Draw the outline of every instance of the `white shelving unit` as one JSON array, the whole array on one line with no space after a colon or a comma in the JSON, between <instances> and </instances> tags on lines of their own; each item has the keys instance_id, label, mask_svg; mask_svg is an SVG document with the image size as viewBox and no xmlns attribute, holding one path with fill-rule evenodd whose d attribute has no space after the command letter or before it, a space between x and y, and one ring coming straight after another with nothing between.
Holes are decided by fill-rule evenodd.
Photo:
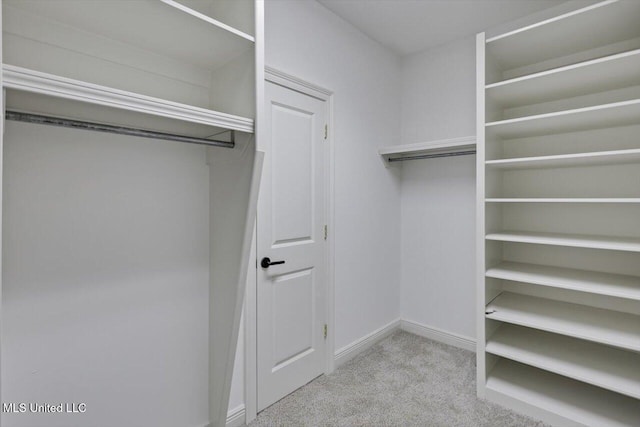
<instances>
[{"instance_id":1,"label":"white shelving unit","mask_svg":"<svg viewBox=\"0 0 640 427\"><path fill-rule=\"evenodd\" d=\"M211 426L225 426L261 170L262 154L257 149L257 126L262 117L264 74L264 6L262 0L144 0L126 1L112 0L78 1L2 0L2 73L0 81L7 97L0 99L0 110L58 119L69 128L80 122L91 125L78 132L78 138L91 139L91 128L132 129L146 135L162 133L185 139L201 139L206 148L202 153L202 164L210 164L208 181L209 195L209 373L209 410ZM224 141L228 147L207 145L207 140ZM3 399L11 400L12 391L3 385ZM0 149L7 138L0 122ZM33 122L25 126L41 126Z\"/></svg>"},{"instance_id":2,"label":"white shelving unit","mask_svg":"<svg viewBox=\"0 0 640 427\"><path fill-rule=\"evenodd\" d=\"M510 242L571 247L614 250L621 251L640 252L640 238L632 238L586 235L580 235L553 233L529 232L505 231L503 232L486 234L485 239L495 241Z\"/></svg>"},{"instance_id":3,"label":"white shelving unit","mask_svg":"<svg viewBox=\"0 0 640 427\"><path fill-rule=\"evenodd\" d=\"M635 398L640 398L640 371L633 368L639 363L640 354L621 350L608 346L595 344L584 340L566 338L553 333L544 332L535 329L510 325L502 325L493 335L487 343L486 351L492 354L562 375Z\"/></svg>"},{"instance_id":4,"label":"white shelving unit","mask_svg":"<svg viewBox=\"0 0 640 427\"><path fill-rule=\"evenodd\" d=\"M478 342L477 347L478 395L556 425L609 426L640 426L640 209L640 187L635 185L640 167L640 141L635 136L640 128L640 12L639 1L607 0L499 35L477 37L477 162Z\"/></svg>"},{"instance_id":5,"label":"white shelving unit","mask_svg":"<svg viewBox=\"0 0 640 427\"><path fill-rule=\"evenodd\" d=\"M640 351L640 316L636 315L546 299L516 294L509 292L503 292L486 307L486 318L533 328L635 351Z\"/></svg>"},{"instance_id":6,"label":"white shelving unit","mask_svg":"<svg viewBox=\"0 0 640 427\"><path fill-rule=\"evenodd\" d=\"M553 134L592 129L637 124L640 119L640 99L630 100L587 107L535 115L491 122L486 123L486 132L495 138L513 139L539 135Z\"/></svg>"},{"instance_id":7,"label":"white shelving unit","mask_svg":"<svg viewBox=\"0 0 640 427\"><path fill-rule=\"evenodd\" d=\"M486 203L640 203L640 198L490 198L486 199Z\"/></svg>"},{"instance_id":8,"label":"white shelving unit","mask_svg":"<svg viewBox=\"0 0 640 427\"><path fill-rule=\"evenodd\" d=\"M486 384L486 395L490 400L523 412L529 412L531 407L544 409L549 412L546 418L548 422L558 426L571 425L626 427L635 425L640 414L640 409L636 399L560 375L512 361L507 358L500 358Z\"/></svg>"},{"instance_id":9,"label":"white shelving unit","mask_svg":"<svg viewBox=\"0 0 640 427\"><path fill-rule=\"evenodd\" d=\"M587 60L640 48L640 30L636 24L639 5L632 1L606 0L580 9L502 34L491 37L486 39L486 51L492 60L492 66L503 74L490 75L486 83L493 83L515 77L514 75L529 75L541 69L550 69L577 63ZM590 37L576 37L576 34L588 34Z\"/></svg>"},{"instance_id":10,"label":"white shelving unit","mask_svg":"<svg viewBox=\"0 0 640 427\"><path fill-rule=\"evenodd\" d=\"M561 167L619 164L636 163L640 161L640 150L635 149L629 150L619 150L599 152L591 152L572 154L503 159L493 160L486 160L486 168L507 170L528 169L535 169Z\"/></svg>"},{"instance_id":11,"label":"white shelving unit","mask_svg":"<svg viewBox=\"0 0 640 427\"><path fill-rule=\"evenodd\" d=\"M510 281L570 290L617 297L640 301L640 277L599 272L515 262L503 262L487 270L486 277Z\"/></svg>"},{"instance_id":12,"label":"white shelving unit","mask_svg":"<svg viewBox=\"0 0 640 427\"><path fill-rule=\"evenodd\" d=\"M640 78L634 70L640 67L640 49L631 51L553 69L491 84L486 85L486 95L503 108L510 108L547 101L575 97L591 93L619 89L640 84ZM610 80L602 80L602 74L610 76Z\"/></svg>"}]
</instances>

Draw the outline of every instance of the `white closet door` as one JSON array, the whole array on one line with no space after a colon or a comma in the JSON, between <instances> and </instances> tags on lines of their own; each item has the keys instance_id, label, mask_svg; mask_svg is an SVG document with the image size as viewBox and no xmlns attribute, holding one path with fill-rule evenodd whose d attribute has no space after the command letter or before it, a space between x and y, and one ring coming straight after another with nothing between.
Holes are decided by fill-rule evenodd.
<instances>
[{"instance_id":1,"label":"white closet door","mask_svg":"<svg viewBox=\"0 0 640 427\"><path fill-rule=\"evenodd\" d=\"M258 237L258 281L257 285L258 313L258 410L263 409L323 373L326 359L324 329L326 313L326 284L327 276L324 233L325 217L324 141L326 117L326 102L269 82L266 84L265 157L265 171L259 200L257 233ZM268 267L260 265L268 257L272 262L285 261Z\"/></svg>"}]
</instances>

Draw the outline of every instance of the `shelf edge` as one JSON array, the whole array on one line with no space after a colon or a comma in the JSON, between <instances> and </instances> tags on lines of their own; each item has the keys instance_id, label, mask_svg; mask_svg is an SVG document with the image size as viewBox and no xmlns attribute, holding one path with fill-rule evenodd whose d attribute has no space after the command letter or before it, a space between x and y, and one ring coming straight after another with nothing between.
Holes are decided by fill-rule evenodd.
<instances>
[{"instance_id":1,"label":"shelf edge","mask_svg":"<svg viewBox=\"0 0 640 427\"><path fill-rule=\"evenodd\" d=\"M631 389L631 391L608 383L604 381L595 381L586 375L577 375L579 374L565 372L564 370L554 366L547 366L543 363L539 363L524 356L516 354L504 349L494 349L495 346L490 339L486 347L486 352L507 359L520 363L577 381L594 386L602 388L606 390L624 395L636 399L640 399L640 394Z\"/></svg>"},{"instance_id":2,"label":"shelf edge","mask_svg":"<svg viewBox=\"0 0 640 427\"><path fill-rule=\"evenodd\" d=\"M508 79L485 85L485 90L490 91L491 89L514 85L524 81L529 81L554 75L572 71L573 70L587 68L594 65L598 65L604 63L609 63L632 56L640 55L640 49L633 49L633 50L606 56L559 67L514 78Z\"/></svg>"},{"instance_id":3,"label":"shelf edge","mask_svg":"<svg viewBox=\"0 0 640 427\"><path fill-rule=\"evenodd\" d=\"M640 198L486 198L484 202L491 203L633 203L640 203Z\"/></svg>"},{"instance_id":4,"label":"shelf edge","mask_svg":"<svg viewBox=\"0 0 640 427\"><path fill-rule=\"evenodd\" d=\"M640 347L636 345L630 345L626 343L619 342L615 340L605 339L598 337L594 337L587 334L557 328L540 326L540 325L530 321L522 321L509 316L502 316L493 313L485 315L487 319L530 328L551 333L565 336L613 347L629 351L640 352Z\"/></svg>"},{"instance_id":5,"label":"shelf edge","mask_svg":"<svg viewBox=\"0 0 640 427\"><path fill-rule=\"evenodd\" d=\"M143 95L36 71L3 63L2 69L3 81L3 88L19 90L115 108L178 120L250 133L254 133L254 119L242 117Z\"/></svg>"},{"instance_id":6,"label":"shelf edge","mask_svg":"<svg viewBox=\"0 0 640 427\"><path fill-rule=\"evenodd\" d=\"M537 396L550 394L545 390L541 390L540 386L551 387L551 392L558 392L557 388L559 384L561 393L568 393L565 385L582 383L580 381L517 362L505 359L508 365L517 365L530 372L539 372L545 376L537 385L529 383L528 375L513 376L511 372L507 375L515 381L509 381L510 384L505 384L504 376L501 372L504 365L498 365L497 370L489 375L487 381L487 399L520 411L528 415L552 425L559 425L582 426L586 427L594 425L592 414L586 414L576 415L575 411L571 406L561 403L563 409L559 410L557 405L542 401ZM616 403L625 401L632 405L633 398L626 396L588 384L584 383L592 391L598 391L600 396L610 396L616 398ZM598 411L600 420L610 415ZM611 399L598 399L599 402L607 402ZM620 411L620 406L613 403L613 407ZM635 410L635 406L622 406L625 410L631 407ZM559 381L549 381L550 378L557 378ZM556 400L554 395L549 399ZM623 425L617 422L616 426ZM575 390L571 386L571 391ZM581 391L585 390L581 387Z\"/></svg>"},{"instance_id":7,"label":"shelf edge","mask_svg":"<svg viewBox=\"0 0 640 427\"><path fill-rule=\"evenodd\" d=\"M578 160L599 159L609 157L622 157L628 155L640 155L640 149L627 149L623 150L602 151L588 152L584 152L572 154L567 154L544 156L521 157L513 158L489 160L485 161L485 165L492 167L502 167L506 168L512 166L525 165L540 162L556 161L560 162L564 160Z\"/></svg>"},{"instance_id":8,"label":"shelf edge","mask_svg":"<svg viewBox=\"0 0 640 427\"><path fill-rule=\"evenodd\" d=\"M553 279L545 279L535 275L535 273L523 273L511 271L506 271L497 266L486 270L485 277L490 278L547 287L551 288L571 290L597 295L602 295L615 297L633 301L640 301L640 289L637 296L631 293L619 291L601 290L608 287L606 284L600 284L601 289L594 285L590 287L576 284L571 284L570 279L566 279L556 276L555 280ZM518 274L524 274L528 277L522 277Z\"/></svg>"},{"instance_id":9,"label":"shelf edge","mask_svg":"<svg viewBox=\"0 0 640 427\"><path fill-rule=\"evenodd\" d=\"M485 237L486 240L518 243L523 243L544 245L570 247L587 248L593 249L612 250L627 252L640 252L640 242L631 242L599 241L567 237L542 236L528 235L524 234L524 237L503 232L497 233L488 233Z\"/></svg>"},{"instance_id":10,"label":"shelf edge","mask_svg":"<svg viewBox=\"0 0 640 427\"><path fill-rule=\"evenodd\" d=\"M420 153L428 151L442 150L446 150L450 148L456 148L471 147L476 145L476 136L468 136L464 137L436 140L412 144L407 144L378 148L378 155L387 156L397 154L409 154Z\"/></svg>"},{"instance_id":11,"label":"shelf edge","mask_svg":"<svg viewBox=\"0 0 640 427\"><path fill-rule=\"evenodd\" d=\"M162 2L182 12L192 16L205 22L251 42L255 43L255 38L252 36L244 32L224 23L190 8L176 1L172 0L159 0Z\"/></svg>"},{"instance_id":12,"label":"shelf edge","mask_svg":"<svg viewBox=\"0 0 640 427\"><path fill-rule=\"evenodd\" d=\"M607 335L595 335L586 331L577 329L573 326L568 327L558 326L555 322L550 325L540 321L540 316L549 319L553 318L547 314L533 313L533 314L525 312L524 316L508 312L510 310L522 313L520 309L506 307L507 313L496 308L504 304L503 299L513 298L512 295L531 301L537 301L542 304L548 301L552 301L566 310L569 306L580 306L582 311L590 309L583 305L539 297L535 297L517 294L510 292L503 292L486 306L485 318L507 323L531 328L556 334L611 346L622 349L639 352L640 350L640 342L624 340L618 338L612 338ZM602 312L608 312L635 317L640 317L640 316L606 309L597 309ZM507 301L506 306L510 305Z\"/></svg>"},{"instance_id":13,"label":"shelf edge","mask_svg":"<svg viewBox=\"0 0 640 427\"><path fill-rule=\"evenodd\" d=\"M592 10L618 2L620 0L606 0L601 2L585 7L545 20L523 27L489 38L485 42L487 45L495 41L499 40L524 32L550 24L561 21L570 17L579 15Z\"/></svg>"},{"instance_id":14,"label":"shelf edge","mask_svg":"<svg viewBox=\"0 0 640 427\"><path fill-rule=\"evenodd\" d=\"M632 99L632 100L603 104L575 109L563 110L555 112L534 115L484 123L486 128L492 128L501 126L546 119L571 115L577 115L594 111L604 110L630 106L640 105L640 99Z\"/></svg>"}]
</instances>

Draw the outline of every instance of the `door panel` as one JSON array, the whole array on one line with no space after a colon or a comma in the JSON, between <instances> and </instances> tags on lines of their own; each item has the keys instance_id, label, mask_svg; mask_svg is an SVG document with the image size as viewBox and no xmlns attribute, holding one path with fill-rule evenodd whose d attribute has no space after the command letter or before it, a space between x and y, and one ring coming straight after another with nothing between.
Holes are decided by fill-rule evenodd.
<instances>
[{"instance_id":1,"label":"door panel","mask_svg":"<svg viewBox=\"0 0 640 427\"><path fill-rule=\"evenodd\" d=\"M274 329L273 370L278 369L298 356L313 349L313 343L314 297L313 269L280 276L273 281L274 305L274 316L273 323Z\"/></svg>"},{"instance_id":2,"label":"door panel","mask_svg":"<svg viewBox=\"0 0 640 427\"><path fill-rule=\"evenodd\" d=\"M310 144L300 142L305 141L311 141L314 130L314 115L307 112L301 112L286 106L272 105L272 134L278 143L272 144L272 203L273 245L295 242L310 241L313 233L313 180L314 152Z\"/></svg>"},{"instance_id":3,"label":"door panel","mask_svg":"<svg viewBox=\"0 0 640 427\"><path fill-rule=\"evenodd\" d=\"M263 409L324 372L326 356L323 328L326 321L326 262L324 233L325 217L325 151L324 129L326 122L326 102L267 81L265 89L266 99L266 117L264 126L265 160L263 180L258 205L257 240L258 261L265 257L286 263L263 268L258 264L257 302L258 364L258 410Z\"/></svg>"}]
</instances>

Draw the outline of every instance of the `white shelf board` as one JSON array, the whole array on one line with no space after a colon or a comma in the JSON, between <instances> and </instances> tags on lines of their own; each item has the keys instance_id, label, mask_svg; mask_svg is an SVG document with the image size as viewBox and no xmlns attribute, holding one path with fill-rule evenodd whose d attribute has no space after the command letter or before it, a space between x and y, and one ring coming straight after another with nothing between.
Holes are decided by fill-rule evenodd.
<instances>
[{"instance_id":1,"label":"white shelf board","mask_svg":"<svg viewBox=\"0 0 640 427\"><path fill-rule=\"evenodd\" d=\"M420 143L400 145L386 147L378 149L378 154L386 160L393 158L406 157L427 154L437 154L464 151L476 148L476 140L475 136L468 136L466 137L454 138L450 139L429 141Z\"/></svg>"},{"instance_id":2,"label":"white shelf board","mask_svg":"<svg viewBox=\"0 0 640 427\"><path fill-rule=\"evenodd\" d=\"M255 42L255 38L248 34L222 22L191 8L178 1L170 0L160 0L160 1L185 13L210 24L213 26L229 32L247 40L251 42Z\"/></svg>"},{"instance_id":3,"label":"white shelf board","mask_svg":"<svg viewBox=\"0 0 640 427\"><path fill-rule=\"evenodd\" d=\"M489 233L485 236L487 240L522 243L539 244L557 246L575 247L584 248L614 250L633 252L640 252L640 238L617 237L575 234L555 233L527 232L521 231L500 231L502 232Z\"/></svg>"},{"instance_id":4,"label":"white shelf board","mask_svg":"<svg viewBox=\"0 0 640 427\"><path fill-rule=\"evenodd\" d=\"M47 1L35 0L3 0L3 6L20 9L81 30L132 45L142 49L175 59L181 62L197 65L212 70L220 67L254 46L253 37L176 2L172 1L141 0L135 1L88 1L66 0Z\"/></svg>"},{"instance_id":5,"label":"white shelf board","mask_svg":"<svg viewBox=\"0 0 640 427\"><path fill-rule=\"evenodd\" d=\"M503 292L486 306L486 317L489 319L537 329L634 351L640 352L640 316L582 305L535 297L507 292Z\"/></svg>"},{"instance_id":6,"label":"white shelf board","mask_svg":"<svg viewBox=\"0 0 640 427\"><path fill-rule=\"evenodd\" d=\"M486 277L558 288L635 300L640 301L640 277L574 269L514 262L503 262L486 270Z\"/></svg>"},{"instance_id":7,"label":"white shelf board","mask_svg":"<svg viewBox=\"0 0 640 427\"><path fill-rule=\"evenodd\" d=\"M630 204L640 203L640 198L488 198L484 200L488 203L599 203L603 204L612 203L632 203Z\"/></svg>"},{"instance_id":8,"label":"white shelf board","mask_svg":"<svg viewBox=\"0 0 640 427\"><path fill-rule=\"evenodd\" d=\"M4 64L2 69L3 75L3 87L9 89L48 96L61 99L78 101L80 106L84 104L98 105L127 111L220 128L252 133L254 129L254 123L253 119L241 117L206 109L102 86ZM95 120L100 122L99 117Z\"/></svg>"},{"instance_id":9,"label":"white shelf board","mask_svg":"<svg viewBox=\"0 0 640 427\"><path fill-rule=\"evenodd\" d=\"M577 339L523 327L504 324L490 338L486 346L486 351L490 353L603 388L632 397L640 399L640 353L632 352Z\"/></svg>"},{"instance_id":10,"label":"white shelf board","mask_svg":"<svg viewBox=\"0 0 640 427\"><path fill-rule=\"evenodd\" d=\"M576 131L636 124L640 121L640 99L632 100L562 111L485 123L486 130L490 131L492 135L506 139L532 136L553 134Z\"/></svg>"},{"instance_id":11,"label":"white shelf board","mask_svg":"<svg viewBox=\"0 0 640 427\"><path fill-rule=\"evenodd\" d=\"M632 1L607 0L549 19L487 39L486 46L492 58L500 63L503 69L513 69L555 58L635 38L640 36L640 27L637 23L640 15L640 2ZM589 36L578 37L577 34Z\"/></svg>"},{"instance_id":12,"label":"white shelf board","mask_svg":"<svg viewBox=\"0 0 640 427\"><path fill-rule=\"evenodd\" d=\"M547 372L518 363L503 359L496 365L487 378L486 386L489 392L496 395L490 396L501 403L512 402L514 398L523 405L532 405L585 426L627 427L640 425L640 406L635 399Z\"/></svg>"},{"instance_id":13,"label":"white shelf board","mask_svg":"<svg viewBox=\"0 0 640 427\"><path fill-rule=\"evenodd\" d=\"M628 87L640 84L640 74L636 70L640 69L640 49L635 50L579 63L491 84L486 86L486 96L496 102L503 108L509 108L589 94Z\"/></svg>"},{"instance_id":14,"label":"white shelf board","mask_svg":"<svg viewBox=\"0 0 640 427\"><path fill-rule=\"evenodd\" d=\"M621 150L598 152L592 152L532 157L505 159L489 160L484 163L492 169L502 169L506 170L567 167L574 167L600 165L621 164L640 162L640 149L630 149L626 150Z\"/></svg>"}]
</instances>

